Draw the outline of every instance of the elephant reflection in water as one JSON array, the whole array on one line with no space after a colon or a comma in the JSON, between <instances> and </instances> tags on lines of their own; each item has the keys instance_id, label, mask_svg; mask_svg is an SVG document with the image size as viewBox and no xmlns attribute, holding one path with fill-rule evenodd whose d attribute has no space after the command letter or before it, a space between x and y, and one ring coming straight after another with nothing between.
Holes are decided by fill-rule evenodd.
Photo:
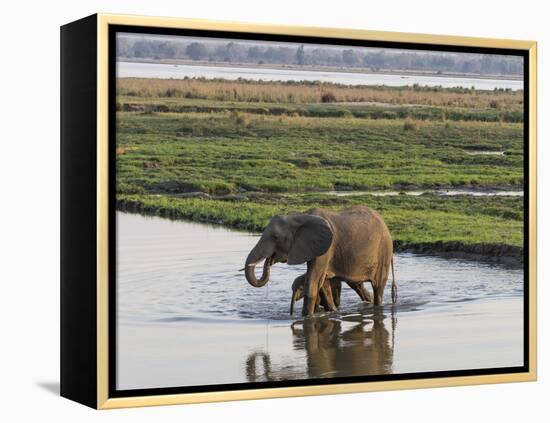
<instances>
[{"instance_id":1,"label":"elephant reflection in water","mask_svg":"<svg viewBox=\"0 0 550 423\"><path fill-rule=\"evenodd\" d=\"M252 382L265 381L269 381L273 380L272 376L271 361L269 354L265 352L254 352L248 355L245 367L246 375L248 381ZM261 361L261 367L258 371L258 359L262 360Z\"/></svg>"},{"instance_id":2,"label":"elephant reflection in water","mask_svg":"<svg viewBox=\"0 0 550 423\"><path fill-rule=\"evenodd\" d=\"M391 335L386 328L382 312L378 312L373 316L352 316L339 320L331 319L326 316L294 322L291 326L294 350L306 351L306 365L278 366L273 365L269 353L263 352L255 352L248 356L246 367L247 380L251 382L284 380L304 378L323 378L387 374L392 373L393 357L393 343L396 320L392 315Z\"/></svg>"},{"instance_id":3,"label":"elephant reflection in water","mask_svg":"<svg viewBox=\"0 0 550 423\"><path fill-rule=\"evenodd\" d=\"M270 381L289 380L307 376L301 373L297 373L295 368L291 366L273 368L269 353L257 351L250 354L247 359L245 367L246 377L249 382L261 382Z\"/></svg>"},{"instance_id":4,"label":"elephant reflection in water","mask_svg":"<svg viewBox=\"0 0 550 423\"><path fill-rule=\"evenodd\" d=\"M302 348L306 350L308 377L313 378L354 376L387 374L392 372L393 356L393 337L385 327L383 316L376 314L372 320L363 320L364 316L358 316L359 320L349 329L342 331L342 326L354 323L351 321L343 321L326 318L320 319L307 319L301 322L296 322L291 326L295 337L295 348Z\"/></svg>"}]
</instances>

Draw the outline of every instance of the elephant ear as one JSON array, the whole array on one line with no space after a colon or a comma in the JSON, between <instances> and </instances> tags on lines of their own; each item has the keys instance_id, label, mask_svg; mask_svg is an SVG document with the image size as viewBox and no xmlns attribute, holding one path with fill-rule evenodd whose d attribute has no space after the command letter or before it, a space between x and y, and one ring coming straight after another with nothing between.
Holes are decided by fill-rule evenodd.
<instances>
[{"instance_id":1,"label":"elephant ear","mask_svg":"<svg viewBox=\"0 0 550 423\"><path fill-rule=\"evenodd\" d=\"M303 215L296 218L299 225L295 233L295 235L288 253L287 263L290 265L301 264L326 253L332 242L333 235L330 227L327 221L319 216L307 215Z\"/></svg>"}]
</instances>

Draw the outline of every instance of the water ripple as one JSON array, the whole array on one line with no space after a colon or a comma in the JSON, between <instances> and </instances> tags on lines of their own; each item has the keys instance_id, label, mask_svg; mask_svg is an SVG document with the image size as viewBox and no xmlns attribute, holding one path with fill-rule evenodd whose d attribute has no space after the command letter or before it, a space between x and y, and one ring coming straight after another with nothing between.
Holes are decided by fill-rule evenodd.
<instances>
[{"instance_id":1,"label":"water ripple","mask_svg":"<svg viewBox=\"0 0 550 423\"><path fill-rule=\"evenodd\" d=\"M211 318L231 320L289 320L290 288L293 279L305 272L305 265L289 266L279 263L273 267L270 282L263 288L252 288L246 281L243 274L236 270L242 267L246 256L259 236L201 224L145 217L118 212L117 217L118 243L117 268L117 287L118 317L121 321L142 322L176 322ZM460 303L482 298L523 295L523 270L504 268L496 265L410 254L396 254L395 267L399 292L398 310L402 312L417 310L446 303ZM340 319L372 313L373 305L361 303L355 293L344 284L342 290L342 306L334 318ZM385 303L390 304L390 289L385 290ZM302 304L297 303L298 315Z\"/></svg>"}]
</instances>

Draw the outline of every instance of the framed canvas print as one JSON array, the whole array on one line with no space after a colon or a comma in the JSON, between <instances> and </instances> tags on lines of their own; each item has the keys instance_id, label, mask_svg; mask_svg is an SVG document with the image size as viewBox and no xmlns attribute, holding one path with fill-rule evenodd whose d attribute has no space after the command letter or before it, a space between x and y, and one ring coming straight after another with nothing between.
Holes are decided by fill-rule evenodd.
<instances>
[{"instance_id":1,"label":"framed canvas print","mask_svg":"<svg viewBox=\"0 0 550 423\"><path fill-rule=\"evenodd\" d=\"M112 15L94 15L61 27L61 395L95 408L108 408L536 380L536 42L339 29L265 25Z\"/></svg>"}]
</instances>

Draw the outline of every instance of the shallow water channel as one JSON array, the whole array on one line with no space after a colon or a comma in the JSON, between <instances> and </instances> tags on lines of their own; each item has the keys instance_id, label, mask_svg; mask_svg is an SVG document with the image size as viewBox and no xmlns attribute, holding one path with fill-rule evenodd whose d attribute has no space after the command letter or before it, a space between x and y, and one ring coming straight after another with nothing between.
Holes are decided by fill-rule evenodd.
<instances>
[{"instance_id":1,"label":"shallow water channel","mask_svg":"<svg viewBox=\"0 0 550 423\"><path fill-rule=\"evenodd\" d=\"M523 271L489 264L409 254L397 254L394 260L400 296L397 306L376 307L361 302L351 289L344 287L340 311L306 319L288 314L291 281L305 271L305 266L274 265L270 282L263 288L252 288L240 270L248 252L257 240L258 235L209 225L117 212L117 388L128 389L270 381L281 380L516 366L523 362ZM388 288L385 303L390 302Z\"/></svg>"},{"instance_id":2,"label":"shallow water channel","mask_svg":"<svg viewBox=\"0 0 550 423\"><path fill-rule=\"evenodd\" d=\"M420 196L426 194L431 194L439 196L463 196L486 197L498 196L515 197L523 197L525 192L521 189L509 189L505 190L487 189L481 190L452 188L454 189L437 189L415 190L379 190L375 191L347 190L342 190L326 191L327 194L341 197L365 195L382 196L395 196L399 195Z\"/></svg>"}]
</instances>

